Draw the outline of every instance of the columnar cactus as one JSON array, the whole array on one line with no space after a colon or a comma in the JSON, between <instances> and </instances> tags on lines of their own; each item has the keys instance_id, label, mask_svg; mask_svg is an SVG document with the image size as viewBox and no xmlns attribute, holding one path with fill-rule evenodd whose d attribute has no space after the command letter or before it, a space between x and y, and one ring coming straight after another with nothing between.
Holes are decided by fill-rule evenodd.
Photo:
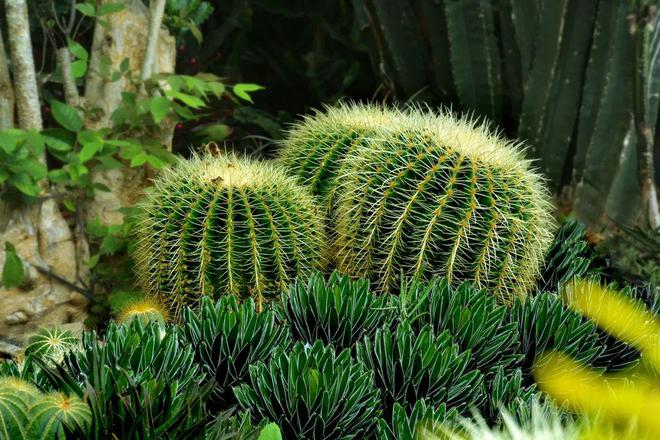
<instances>
[{"instance_id":1,"label":"columnar cactus","mask_svg":"<svg viewBox=\"0 0 660 440\"><path fill-rule=\"evenodd\" d=\"M217 298L223 294L233 294L239 297L253 296L259 309L268 294L278 293L297 275L305 275L323 266L324 229L322 216L311 195L282 171L270 165L232 156L221 155L191 158L162 173L141 204L141 215L137 230L138 237L135 256L141 283L146 290L161 297L170 306L177 320L184 305L195 305L200 295L207 294Z\"/></svg>"},{"instance_id":2,"label":"columnar cactus","mask_svg":"<svg viewBox=\"0 0 660 440\"><path fill-rule=\"evenodd\" d=\"M401 278L444 276L453 284L470 281L508 302L515 296L522 296L533 285L542 257L550 242L553 223L550 213L550 201L541 179L532 169L518 144L507 141L490 132L485 125L444 112L433 114L413 109L406 112L378 110L377 114L390 115L368 119L372 124L367 134L351 132L352 148L344 148L339 169L328 173L324 160L315 162L320 169L302 170L308 183L315 185L314 176L330 176L325 183L331 190L312 187L319 195L332 194L335 208L337 264L340 271L356 276L369 276L380 291L392 291L400 284ZM376 111L371 107L352 106L340 108L304 121L291 135L290 149L301 149L305 144L298 139L326 139L325 146L349 142L341 136L348 125ZM284 158L293 155L285 150Z\"/></svg>"}]
</instances>

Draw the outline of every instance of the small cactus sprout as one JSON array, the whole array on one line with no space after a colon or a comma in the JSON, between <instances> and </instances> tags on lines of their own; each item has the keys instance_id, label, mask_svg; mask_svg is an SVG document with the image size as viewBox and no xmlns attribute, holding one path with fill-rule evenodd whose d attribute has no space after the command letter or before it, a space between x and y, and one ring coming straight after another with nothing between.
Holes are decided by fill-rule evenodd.
<instances>
[{"instance_id":1,"label":"small cactus sprout","mask_svg":"<svg viewBox=\"0 0 660 440\"><path fill-rule=\"evenodd\" d=\"M54 328L42 328L34 335L29 340L29 344L25 350L25 356L30 355L39 357L49 364L58 364L62 362L66 354L80 345L79 339L74 336L71 331L61 329L56 327Z\"/></svg>"},{"instance_id":2,"label":"small cactus sprout","mask_svg":"<svg viewBox=\"0 0 660 440\"><path fill-rule=\"evenodd\" d=\"M298 275L304 276L323 266L324 227L322 215L311 195L281 170L271 165L229 155L220 154L216 156L195 156L162 173L141 204L141 219L138 223L135 259L144 289L162 298L178 319L184 306L196 306L200 295L205 294L217 298L224 294L232 294L240 298L254 296L257 309L262 310L263 302L281 291Z\"/></svg>"},{"instance_id":3,"label":"small cactus sprout","mask_svg":"<svg viewBox=\"0 0 660 440\"><path fill-rule=\"evenodd\" d=\"M367 143L368 138L382 135L383 131L397 124L397 114L377 105L359 105L342 104L337 107L327 107L325 113L319 111L315 115L306 117L289 131L287 138L280 150L278 160L300 183L306 185L325 207L326 213L330 213L333 202L337 176L343 159L353 153L355 149Z\"/></svg>"},{"instance_id":4,"label":"small cactus sprout","mask_svg":"<svg viewBox=\"0 0 660 440\"><path fill-rule=\"evenodd\" d=\"M150 296L145 296L145 297L131 300L121 309L117 315L117 321L121 323L129 323L136 319L140 320L145 324L149 322L156 322L164 325L168 318L168 313L167 309L157 298Z\"/></svg>"},{"instance_id":5,"label":"small cactus sprout","mask_svg":"<svg viewBox=\"0 0 660 440\"><path fill-rule=\"evenodd\" d=\"M400 285L401 277L429 279L435 275L445 276L454 286L468 280L480 288L485 288L505 302L524 295L536 279L543 256L551 241L554 223L550 213L551 202L540 176L536 174L517 143L508 141L489 131L488 127L468 118L460 118L446 112L432 113L411 109L404 112L396 112L396 123L369 137L362 147L353 149L343 160L336 178L336 257L339 270L350 275L370 277L378 291L392 291ZM363 107L342 110L346 118L364 112Z\"/></svg>"}]
</instances>

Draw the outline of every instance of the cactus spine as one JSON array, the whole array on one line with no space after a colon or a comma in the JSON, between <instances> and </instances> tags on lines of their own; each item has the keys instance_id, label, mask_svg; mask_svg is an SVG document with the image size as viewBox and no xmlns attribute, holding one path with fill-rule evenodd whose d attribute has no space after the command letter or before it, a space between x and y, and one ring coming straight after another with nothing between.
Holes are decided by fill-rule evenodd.
<instances>
[{"instance_id":1,"label":"cactus spine","mask_svg":"<svg viewBox=\"0 0 660 440\"><path fill-rule=\"evenodd\" d=\"M307 116L291 129L279 153L278 161L302 184L306 185L322 204L327 212L331 212L336 186L336 178L343 159L350 155L370 138L381 133L386 128L396 124L395 114L378 105L354 105L342 104L337 107L327 107L325 113L318 112L312 116Z\"/></svg>"},{"instance_id":2,"label":"cactus spine","mask_svg":"<svg viewBox=\"0 0 660 440\"><path fill-rule=\"evenodd\" d=\"M233 294L239 297L253 296L259 310L268 294L280 292L297 274L304 275L323 266L322 248L325 242L322 216L311 195L280 170L270 165L234 156L194 157L163 173L142 203L135 258L143 287L170 305L176 320L184 305L195 305L201 293L217 298L223 294Z\"/></svg>"},{"instance_id":3,"label":"cactus spine","mask_svg":"<svg viewBox=\"0 0 660 440\"><path fill-rule=\"evenodd\" d=\"M328 139L318 149L321 154L336 142L347 129L366 118L370 121L369 130L358 135L353 132L351 139L360 138L349 148L344 148L339 167L330 171L312 168L298 168L302 180L315 185L314 176L327 176L322 185L312 187L322 199L332 195L337 233L335 242L337 265L340 270L353 276L370 277L379 291L391 291L399 285L400 278L444 276L455 285L463 281L471 281L481 288L487 288L504 301L525 294L535 280L542 257L550 242L554 224L550 215L550 200L541 178L533 171L519 144L507 141L489 131L485 125L466 118L458 118L446 112L430 113L415 109L400 111L355 105L340 107L306 120L292 132L289 147L282 153L284 159L294 155L287 150L300 150L306 148L301 139ZM318 158L308 161L320 168L326 167L325 161Z\"/></svg>"}]
</instances>

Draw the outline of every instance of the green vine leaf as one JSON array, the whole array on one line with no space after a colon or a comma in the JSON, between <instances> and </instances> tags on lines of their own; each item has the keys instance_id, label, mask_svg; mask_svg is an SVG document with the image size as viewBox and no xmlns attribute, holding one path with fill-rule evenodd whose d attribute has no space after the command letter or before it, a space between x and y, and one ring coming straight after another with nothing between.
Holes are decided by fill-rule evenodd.
<instances>
[{"instance_id":1,"label":"green vine leaf","mask_svg":"<svg viewBox=\"0 0 660 440\"><path fill-rule=\"evenodd\" d=\"M151 99L149 108L155 123L160 124L161 122L167 114L170 108L170 102L167 98L158 96Z\"/></svg>"},{"instance_id":2,"label":"green vine leaf","mask_svg":"<svg viewBox=\"0 0 660 440\"><path fill-rule=\"evenodd\" d=\"M83 126L83 120L74 108L60 101L54 100L51 103L52 113L55 119L61 126L70 131L77 132L81 130Z\"/></svg>"},{"instance_id":3,"label":"green vine leaf","mask_svg":"<svg viewBox=\"0 0 660 440\"><path fill-rule=\"evenodd\" d=\"M248 83L239 83L233 86L233 90L234 94L238 97L253 104L253 101L248 92L252 92L265 89L264 87L256 84Z\"/></svg>"},{"instance_id":4,"label":"green vine leaf","mask_svg":"<svg viewBox=\"0 0 660 440\"><path fill-rule=\"evenodd\" d=\"M23 264L15 249L14 245L6 240L5 245L5 260L2 275L2 285L6 288L18 287L22 284L24 277L24 269Z\"/></svg>"}]
</instances>

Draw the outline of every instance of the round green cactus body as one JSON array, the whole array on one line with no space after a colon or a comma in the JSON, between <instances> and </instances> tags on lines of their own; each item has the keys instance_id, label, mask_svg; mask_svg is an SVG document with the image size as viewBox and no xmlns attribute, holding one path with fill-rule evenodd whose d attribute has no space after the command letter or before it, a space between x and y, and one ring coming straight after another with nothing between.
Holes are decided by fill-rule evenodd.
<instances>
[{"instance_id":1,"label":"round green cactus body","mask_svg":"<svg viewBox=\"0 0 660 440\"><path fill-rule=\"evenodd\" d=\"M141 204L141 218L138 224L135 257L142 286L170 305L176 320L185 305L196 305L200 295L206 294L216 298L224 294L233 294L239 297L253 296L259 309L267 295L278 293L297 275L305 275L323 266L324 229L322 216L311 195L280 170L270 165L228 155L191 158L162 173Z\"/></svg>"},{"instance_id":2,"label":"round green cactus body","mask_svg":"<svg viewBox=\"0 0 660 440\"><path fill-rule=\"evenodd\" d=\"M0 378L0 439L24 439L26 434L29 420L29 409L32 403L37 399L41 397L40 391L32 385L20 379L9 377L4 378Z\"/></svg>"},{"instance_id":3,"label":"round green cactus body","mask_svg":"<svg viewBox=\"0 0 660 440\"><path fill-rule=\"evenodd\" d=\"M534 284L544 254L551 240L554 223L550 214L551 203L540 176L534 172L519 145L502 139L474 121L455 117L448 113L432 114L413 109L403 113L397 112L397 124L382 131L344 158L336 178L336 257L339 270L351 275L371 278L377 290L392 291L400 285L401 277L428 279L436 275L445 276L454 286L466 280L487 289L505 302L522 295Z\"/></svg>"},{"instance_id":4,"label":"round green cactus body","mask_svg":"<svg viewBox=\"0 0 660 440\"><path fill-rule=\"evenodd\" d=\"M46 395L34 402L30 408L28 415L30 422L27 431L27 438L48 440L53 439L65 438L65 427L70 430L77 428L85 432L91 423L91 411L88 405L78 397L74 396L68 396L62 393L55 392Z\"/></svg>"},{"instance_id":5,"label":"round green cactus body","mask_svg":"<svg viewBox=\"0 0 660 440\"><path fill-rule=\"evenodd\" d=\"M325 113L319 112L313 116L306 117L291 129L279 153L278 161L302 184L306 185L320 201L329 214L335 197L336 179L343 159L351 155L358 148L375 136L381 136L384 131L396 125L397 113L376 105L357 105L342 104L337 107L327 107Z\"/></svg>"}]
</instances>

